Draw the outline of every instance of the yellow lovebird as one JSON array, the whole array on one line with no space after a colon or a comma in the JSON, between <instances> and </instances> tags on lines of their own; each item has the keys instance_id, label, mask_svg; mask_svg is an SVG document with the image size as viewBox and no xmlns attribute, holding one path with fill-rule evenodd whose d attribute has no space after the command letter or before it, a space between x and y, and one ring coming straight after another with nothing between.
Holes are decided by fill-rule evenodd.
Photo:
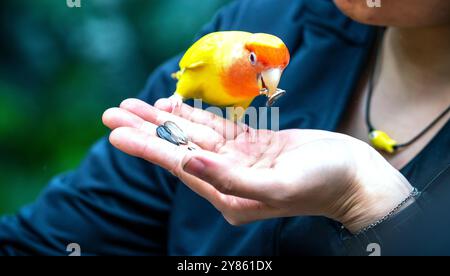
<instances>
[{"instance_id":1,"label":"yellow lovebird","mask_svg":"<svg viewBox=\"0 0 450 276\"><path fill-rule=\"evenodd\" d=\"M209 33L191 46L179 63L180 70L172 75L178 80L176 91L171 98L173 106L179 106L182 101L190 99L201 99L208 104L220 107L237 107L231 118L237 120L241 119L244 113L255 97L263 94L272 99L285 92L277 87L283 72L290 60L289 50L281 39L273 35L260 33L255 34L237 31Z\"/></svg>"}]
</instances>

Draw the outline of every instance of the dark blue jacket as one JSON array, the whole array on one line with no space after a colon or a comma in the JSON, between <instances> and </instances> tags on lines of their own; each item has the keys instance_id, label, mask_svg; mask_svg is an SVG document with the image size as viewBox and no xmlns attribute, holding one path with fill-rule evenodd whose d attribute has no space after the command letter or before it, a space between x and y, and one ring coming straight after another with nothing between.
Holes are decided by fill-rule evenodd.
<instances>
[{"instance_id":1,"label":"dark blue jacket","mask_svg":"<svg viewBox=\"0 0 450 276\"><path fill-rule=\"evenodd\" d=\"M404 212L361 237L355 237L340 228L338 223L322 217L302 217L273 219L239 227L230 226L209 203L192 192L167 172L147 162L129 156L113 148L105 137L95 144L78 170L54 178L36 202L24 208L16 216L2 217L0 224L0 254L38 254L65 255L68 243L79 243L83 254L170 255L261 255L293 254L298 255L331 255L366 254L367 244L374 242L379 243L383 254L450 254L448 216L446 210L450 196L449 165L450 127L448 123L426 148L401 171L411 183L425 192L418 201ZM284 75L281 86L290 93L277 103L280 107L281 128L306 128L335 130L345 111L347 104L371 52L374 39L374 29L354 22L341 14L330 0L241 0L226 7L204 29L200 35L219 30L236 30L271 33L283 38L292 53L292 61ZM140 97L151 104L158 98L169 96L175 90L175 83L169 75L177 70L178 56L169 61L154 72ZM264 106L264 99L258 99L253 105Z\"/></svg>"}]
</instances>

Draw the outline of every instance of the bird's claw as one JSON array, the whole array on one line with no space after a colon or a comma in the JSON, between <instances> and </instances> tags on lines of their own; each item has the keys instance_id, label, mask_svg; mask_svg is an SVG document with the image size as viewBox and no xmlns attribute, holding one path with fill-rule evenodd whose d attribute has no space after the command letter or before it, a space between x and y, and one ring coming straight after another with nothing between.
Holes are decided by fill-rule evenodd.
<instances>
[{"instance_id":1,"label":"bird's claw","mask_svg":"<svg viewBox=\"0 0 450 276\"><path fill-rule=\"evenodd\" d=\"M183 98L177 94L175 94L170 97L169 98L169 99L171 103L171 113L174 114L178 114L176 113L180 110L183 103Z\"/></svg>"}]
</instances>

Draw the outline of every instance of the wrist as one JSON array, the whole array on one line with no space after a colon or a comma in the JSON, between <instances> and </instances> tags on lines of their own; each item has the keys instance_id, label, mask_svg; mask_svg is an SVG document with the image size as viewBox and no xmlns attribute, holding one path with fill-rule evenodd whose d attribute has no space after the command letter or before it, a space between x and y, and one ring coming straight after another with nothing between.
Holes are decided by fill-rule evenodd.
<instances>
[{"instance_id":1,"label":"wrist","mask_svg":"<svg viewBox=\"0 0 450 276\"><path fill-rule=\"evenodd\" d=\"M356 171L353 184L353 194L346 197L345 208L339 220L350 232L356 233L368 226L373 224L383 219L394 211L400 211L405 208L414 201L414 197L404 202L411 194L413 188L405 177L399 171L394 168L376 151L370 148L365 158L360 159L356 167Z\"/></svg>"}]
</instances>

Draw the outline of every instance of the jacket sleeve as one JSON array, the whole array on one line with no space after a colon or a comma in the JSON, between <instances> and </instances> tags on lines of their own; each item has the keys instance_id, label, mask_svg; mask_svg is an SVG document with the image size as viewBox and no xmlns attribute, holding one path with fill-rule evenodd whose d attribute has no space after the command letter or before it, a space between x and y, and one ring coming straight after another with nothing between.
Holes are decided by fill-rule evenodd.
<instances>
[{"instance_id":1,"label":"jacket sleeve","mask_svg":"<svg viewBox=\"0 0 450 276\"><path fill-rule=\"evenodd\" d=\"M159 255L166 253L168 218L172 203L172 197L178 183L176 178L158 167L136 158L127 155L113 148L105 137L94 145L79 168L74 171L54 178L34 203L23 208L17 215L0 218L0 254L7 255L69 255L66 249L69 244L75 243L79 245L82 255L142 255L146 254ZM144 90L139 97L152 104L156 99L172 95L176 85L169 75L177 70L179 57L175 57L163 65L152 74ZM231 26L234 15L239 7L237 3L233 3L221 10L209 24L198 35L201 35Z\"/></svg>"},{"instance_id":2,"label":"jacket sleeve","mask_svg":"<svg viewBox=\"0 0 450 276\"><path fill-rule=\"evenodd\" d=\"M352 235L346 231L342 233L343 239L350 255L371 255L372 253L376 255L450 255L450 214L448 210L450 195L450 165L445 169L426 186L414 203L389 220L366 232L357 236Z\"/></svg>"}]
</instances>

